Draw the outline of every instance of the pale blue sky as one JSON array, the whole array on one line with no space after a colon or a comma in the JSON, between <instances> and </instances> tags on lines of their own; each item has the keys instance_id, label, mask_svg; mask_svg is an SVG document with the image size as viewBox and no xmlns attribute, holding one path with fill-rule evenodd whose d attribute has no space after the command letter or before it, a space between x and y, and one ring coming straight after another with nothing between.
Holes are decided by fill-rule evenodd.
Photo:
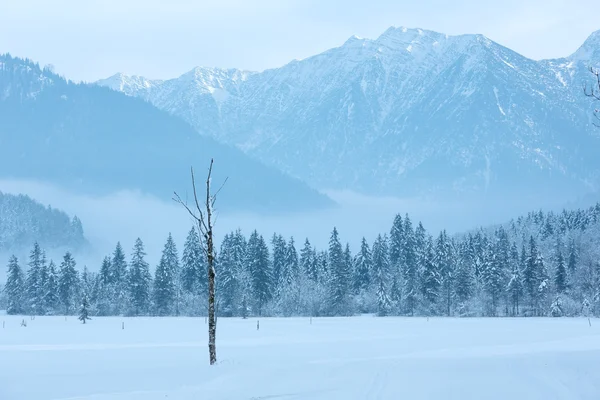
<instances>
[{"instance_id":1,"label":"pale blue sky","mask_svg":"<svg viewBox=\"0 0 600 400\"><path fill-rule=\"evenodd\" d=\"M257 70L280 66L295 58L304 58L343 43L351 34L374 39L391 25L424 28L449 34L480 33L531 58L549 58L565 56L575 51L592 31L600 29L596 0L457 0L453 1L429 0L182 0L0 0L0 53L9 52L16 56L29 57L43 64L52 63L58 72L74 80L95 80L119 72L142 75L152 78L170 78L189 70L196 65L239 68Z\"/></svg>"}]
</instances>

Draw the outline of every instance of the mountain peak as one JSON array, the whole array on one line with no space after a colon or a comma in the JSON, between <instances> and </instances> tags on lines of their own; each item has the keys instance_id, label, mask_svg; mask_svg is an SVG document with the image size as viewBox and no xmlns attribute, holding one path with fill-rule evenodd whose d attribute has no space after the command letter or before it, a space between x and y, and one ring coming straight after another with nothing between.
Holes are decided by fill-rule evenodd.
<instances>
[{"instance_id":1,"label":"mountain peak","mask_svg":"<svg viewBox=\"0 0 600 400\"><path fill-rule=\"evenodd\" d=\"M590 35L576 52L572 54L570 58L574 60L587 61L593 61L600 62L600 29L590 34Z\"/></svg>"}]
</instances>

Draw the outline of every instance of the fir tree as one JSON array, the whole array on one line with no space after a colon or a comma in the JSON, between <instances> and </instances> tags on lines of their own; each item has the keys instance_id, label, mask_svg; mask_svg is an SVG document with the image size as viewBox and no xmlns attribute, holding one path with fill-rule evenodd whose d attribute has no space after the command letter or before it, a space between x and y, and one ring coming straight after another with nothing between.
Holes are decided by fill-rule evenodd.
<instances>
[{"instance_id":1,"label":"fir tree","mask_svg":"<svg viewBox=\"0 0 600 400\"><path fill-rule=\"evenodd\" d=\"M126 308L128 287L127 278L128 278L127 269L127 265L124 252L120 242L118 242L114 251L110 266L109 284L110 292L113 297L114 314L119 315L123 314Z\"/></svg>"},{"instance_id":2,"label":"fir tree","mask_svg":"<svg viewBox=\"0 0 600 400\"><path fill-rule=\"evenodd\" d=\"M523 295L523 279L521 271L521 264L519 260L519 256L518 251L514 242L511 249L511 268L509 281L507 285L507 290L511 304L512 308L512 315L515 316L519 314L519 303Z\"/></svg>"},{"instance_id":3,"label":"fir tree","mask_svg":"<svg viewBox=\"0 0 600 400\"><path fill-rule=\"evenodd\" d=\"M468 239L460 245L458 261L456 270L455 289L456 298L459 304L463 305L470 299L473 294L473 272L472 270L473 260L468 241Z\"/></svg>"},{"instance_id":4,"label":"fir tree","mask_svg":"<svg viewBox=\"0 0 600 400\"><path fill-rule=\"evenodd\" d=\"M452 250L450 242L445 231L442 231L436 240L435 259L435 266L439 275L441 292L444 298L445 308L445 314L450 317L452 301L454 294L453 290L454 284L454 267L452 257Z\"/></svg>"},{"instance_id":5,"label":"fir tree","mask_svg":"<svg viewBox=\"0 0 600 400\"><path fill-rule=\"evenodd\" d=\"M577 251L577 250L574 239L573 239L569 242L568 257L568 269L570 276L574 276L577 269L578 258Z\"/></svg>"},{"instance_id":6,"label":"fir tree","mask_svg":"<svg viewBox=\"0 0 600 400\"><path fill-rule=\"evenodd\" d=\"M147 313L150 307L150 301L152 277L150 272L149 265L144 258L146 255L143 243L141 239L137 237L133 250L129 269L128 286L128 296L130 307L130 314L136 316Z\"/></svg>"},{"instance_id":7,"label":"fir tree","mask_svg":"<svg viewBox=\"0 0 600 400\"><path fill-rule=\"evenodd\" d=\"M428 313L435 313L434 310L439 298L440 278L438 271L435 264L435 253L433 239L430 235L427 239L423 263L423 277L421 290L426 303L426 308L428 309Z\"/></svg>"},{"instance_id":8,"label":"fir tree","mask_svg":"<svg viewBox=\"0 0 600 400\"><path fill-rule=\"evenodd\" d=\"M348 315L350 312L349 307L350 281L351 278L349 268L344 259L343 250L339 237L337 229L334 227L329 243L328 262L328 266L330 270L329 282L330 296L330 313L333 315Z\"/></svg>"},{"instance_id":9,"label":"fir tree","mask_svg":"<svg viewBox=\"0 0 600 400\"><path fill-rule=\"evenodd\" d=\"M200 240L195 227L192 227L187 236L184 246L182 261L182 288L189 293L196 294L207 293L207 271L206 262L200 242Z\"/></svg>"},{"instance_id":10,"label":"fir tree","mask_svg":"<svg viewBox=\"0 0 600 400\"><path fill-rule=\"evenodd\" d=\"M172 312L176 312L177 280L179 269L179 264L177 250L171 234L169 234L167 241L164 247L160 261L155 273L154 290L153 294L156 311L158 315L168 315Z\"/></svg>"},{"instance_id":11,"label":"fir tree","mask_svg":"<svg viewBox=\"0 0 600 400\"><path fill-rule=\"evenodd\" d=\"M79 312L79 316L78 319L84 324L86 324L86 321L91 319L89 316L89 305L88 298L87 294L84 294L81 307Z\"/></svg>"},{"instance_id":12,"label":"fir tree","mask_svg":"<svg viewBox=\"0 0 600 400\"><path fill-rule=\"evenodd\" d=\"M256 230L250 235L248 242L247 263L247 268L250 275L252 292L255 303L256 314L262 317L263 308L272 297L273 276L269 258L269 249L263 237L258 234Z\"/></svg>"},{"instance_id":13,"label":"fir tree","mask_svg":"<svg viewBox=\"0 0 600 400\"><path fill-rule=\"evenodd\" d=\"M70 315L75 301L78 290L78 275L75 268L76 264L70 252L67 252L64 256L60 266L58 291L61 304L62 304L65 315Z\"/></svg>"},{"instance_id":14,"label":"fir tree","mask_svg":"<svg viewBox=\"0 0 600 400\"><path fill-rule=\"evenodd\" d=\"M29 258L29 269L27 273L27 278L26 283L28 302L28 308L35 316L43 313L43 295L42 269L45 257L43 252L37 242L35 242Z\"/></svg>"},{"instance_id":15,"label":"fir tree","mask_svg":"<svg viewBox=\"0 0 600 400\"><path fill-rule=\"evenodd\" d=\"M313 250L310 242L307 238L302 249L300 253L300 263L302 271L312 282L317 282L318 278L317 269L317 262L316 257Z\"/></svg>"},{"instance_id":16,"label":"fir tree","mask_svg":"<svg viewBox=\"0 0 600 400\"><path fill-rule=\"evenodd\" d=\"M361 248L358 254L356 255L354 263L354 283L355 293L363 292L369 289L371 285L372 265L372 260L370 248L364 236L361 241Z\"/></svg>"},{"instance_id":17,"label":"fir tree","mask_svg":"<svg viewBox=\"0 0 600 400\"><path fill-rule=\"evenodd\" d=\"M379 234L373 245L373 268L374 282L377 299L377 314L384 317L390 313L392 306L390 296L389 294L390 290L389 286L390 282L390 265L388 245L386 239Z\"/></svg>"},{"instance_id":18,"label":"fir tree","mask_svg":"<svg viewBox=\"0 0 600 400\"><path fill-rule=\"evenodd\" d=\"M44 306L48 313L52 314L56 313L60 301L59 294L59 276L54 262L51 260L48 269L48 277L47 282L45 287L44 302Z\"/></svg>"},{"instance_id":19,"label":"fir tree","mask_svg":"<svg viewBox=\"0 0 600 400\"><path fill-rule=\"evenodd\" d=\"M272 273L274 282L279 282L282 271L285 267L286 247L286 243L284 238L280 235L274 234L271 241L272 246L273 250L272 265Z\"/></svg>"},{"instance_id":20,"label":"fir tree","mask_svg":"<svg viewBox=\"0 0 600 400\"><path fill-rule=\"evenodd\" d=\"M404 223L400 214L397 214L394 219L392 227L390 233L389 243L390 251L390 261L392 268L400 270L403 263L404 250L405 242L404 228ZM410 224L410 221L407 221L407 224Z\"/></svg>"},{"instance_id":21,"label":"fir tree","mask_svg":"<svg viewBox=\"0 0 600 400\"><path fill-rule=\"evenodd\" d=\"M555 257L556 261L556 265L554 281L557 293L560 294L564 293L566 290L568 285L567 280L567 271L565 266L564 259L562 252L562 243L559 236L556 247L556 253Z\"/></svg>"},{"instance_id":22,"label":"fir tree","mask_svg":"<svg viewBox=\"0 0 600 400\"><path fill-rule=\"evenodd\" d=\"M25 291L23 271L19 265L17 257L13 256L10 257L8 265L7 279L5 287L5 291L7 295L8 304L7 307L7 313L10 315L23 314L26 310L26 303L24 293Z\"/></svg>"}]
</instances>

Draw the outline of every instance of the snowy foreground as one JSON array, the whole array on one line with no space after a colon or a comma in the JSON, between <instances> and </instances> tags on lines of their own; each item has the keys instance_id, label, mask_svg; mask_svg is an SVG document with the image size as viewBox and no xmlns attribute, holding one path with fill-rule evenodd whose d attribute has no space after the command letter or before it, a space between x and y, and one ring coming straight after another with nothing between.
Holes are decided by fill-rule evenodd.
<instances>
[{"instance_id":1,"label":"snowy foreground","mask_svg":"<svg viewBox=\"0 0 600 400\"><path fill-rule=\"evenodd\" d=\"M331 319L313 318L273 319L260 319L260 331L256 330L256 319L218 319L218 366L208 366L205 318L96 318L83 325L73 317L37 317L34 321L26 319L28 327L20 327L22 317L0 316L5 325L0 331L0 400L88 399L93 400L216 399L341 399L528 399L600 399L600 320L574 319L513 319L377 318L369 316Z\"/></svg>"}]
</instances>

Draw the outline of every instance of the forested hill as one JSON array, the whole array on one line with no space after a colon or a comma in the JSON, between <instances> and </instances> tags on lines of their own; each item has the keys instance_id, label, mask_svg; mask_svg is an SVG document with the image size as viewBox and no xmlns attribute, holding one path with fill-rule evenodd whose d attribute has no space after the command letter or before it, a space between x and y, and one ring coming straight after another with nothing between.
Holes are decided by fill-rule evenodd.
<instances>
[{"instance_id":1,"label":"forested hill","mask_svg":"<svg viewBox=\"0 0 600 400\"><path fill-rule=\"evenodd\" d=\"M63 247L75 249L83 245L85 240L81 221L75 216L71 219L65 212L50 207L46 207L25 195L13 195L0 192L0 252L7 251L17 251L18 249L29 248L36 242L48 249Z\"/></svg>"}]
</instances>

